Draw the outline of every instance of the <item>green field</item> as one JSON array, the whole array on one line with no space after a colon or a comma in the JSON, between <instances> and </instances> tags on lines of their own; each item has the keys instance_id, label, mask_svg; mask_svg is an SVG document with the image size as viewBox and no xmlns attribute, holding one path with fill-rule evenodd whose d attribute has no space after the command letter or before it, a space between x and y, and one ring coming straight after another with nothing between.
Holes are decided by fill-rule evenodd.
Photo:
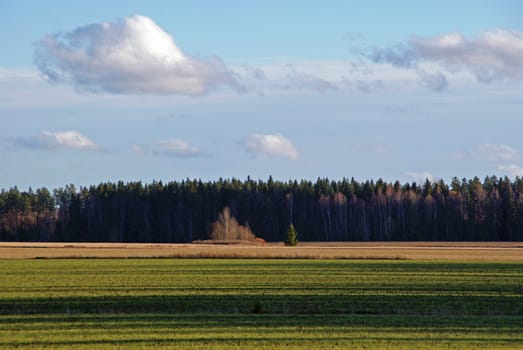
<instances>
[{"instance_id":1,"label":"green field","mask_svg":"<svg viewBox=\"0 0 523 350\"><path fill-rule=\"evenodd\" d=\"M489 348L523 348L523 263L440 262L345 260L135 259L36 259L32 260L0 260L0 348L187 348L271 348L278 347L306 349L317 348Z\"/></svg>"}]
</instances>

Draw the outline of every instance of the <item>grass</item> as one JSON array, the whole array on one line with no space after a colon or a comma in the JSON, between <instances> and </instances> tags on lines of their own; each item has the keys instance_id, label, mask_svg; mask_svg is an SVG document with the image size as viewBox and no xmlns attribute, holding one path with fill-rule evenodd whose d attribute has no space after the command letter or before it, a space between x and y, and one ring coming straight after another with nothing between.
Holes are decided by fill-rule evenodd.
<instances>
[{"instance_id":1,"label":"grass","mask_svg":"<svg viewBox=\"0 0 523 350\"><path fill-rule=\"evenodd\" d=\"M0 348L85 348L160 348L207 349L254 348L261 349L284 348L292 349L345 348L399 349L410 348L486 348L523 348L523 264L516 262L472 262L376 260L186 259L36 259L30 260L0 260Z\"/></svg>"},{"instance_id":2,"label":"grass","mask_svg":"<svg viewBox=\"0 0 523 350\"><path fill-rule=\"evenodd\" d=\"M363 242L335 243L331 242L301 243L296 247L286 247L281 243L271 243L264 246L254 246L203 244L159 244L121 243L73 243L5 242L0 244L0 257L16 259L39 258L132 258L159 257L182 258L293 258L322 259L376 259L421 260L516 261L523 262L523 243L519 242Z\"/></svg>"},{"instance_id":3,"label":"grass","mask_svg":"<svg viewBox=\"0 0 523 350\"><path fill-rule=\"evenodd\" d=\"M33 349L42 348L95 349L141 348L190 349L243 349L247 348L266 349L282 348L289 349L381 349L429 348L442 349L481 349L512 349L521 348L521 329L523 325L520 317L439 317L412 315L393 317L377 315L299 315L291 317L287 315L228 315L206 314L195 315L147 314L121 314L117 315L41 315L7 316L0 321L0 348L24 347Z\"/></svg>"}]
</instances>

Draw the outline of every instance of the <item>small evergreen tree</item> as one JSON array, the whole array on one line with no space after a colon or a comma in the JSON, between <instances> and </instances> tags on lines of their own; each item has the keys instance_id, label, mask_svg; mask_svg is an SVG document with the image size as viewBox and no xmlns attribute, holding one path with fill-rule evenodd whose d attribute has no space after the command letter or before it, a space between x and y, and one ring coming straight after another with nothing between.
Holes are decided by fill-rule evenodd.
<instances>
[{"instance_id":1,"label":"small evergreen tree","mask_svg":"<svg viewBox=\"0 0 523 350\"><path fill-rule=\"evenodd\" d=\"M297 234L293 224L291 223L288 229L287 238L285 245L290 246L296 246L298 243Z\"/></svg>"}]
</instances>

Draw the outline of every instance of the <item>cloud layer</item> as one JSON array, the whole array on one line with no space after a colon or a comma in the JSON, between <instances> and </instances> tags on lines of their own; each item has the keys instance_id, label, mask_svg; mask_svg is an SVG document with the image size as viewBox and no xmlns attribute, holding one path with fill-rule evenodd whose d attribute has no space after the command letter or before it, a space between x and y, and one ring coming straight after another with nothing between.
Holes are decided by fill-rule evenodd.
<instances>
[{"instance_id":1,"label":"cloud layer","mask_svg":"<svg viewBox=\"0 0 523 350\"><path fill-rule=\"evenodd\" d=\"M468 40L458 33L452 33L430 38L413 37L410 41L411 45L421 58L439 63L449 71L467 70L473 73L480 82L489 82L495 79L503 78L510 79L523 79L523 32L497 29L483 32L476 38Z\"/></svg>"},{"instance_id":2,"label":"cloud layer","mask_svg":"<svg viewBox=\"0 0 523 350\"><path fill-rule=\"evenodd\" d=\"M43 131L40 135L24 138L17 138L15 141L15 145L19 147L33 149L51 150L58 149L94 150L100 149L97 145L87 137L76 131L67 131L57 132Z\"/></svg>"},{"instance_id":3,"label":"cloud layer","mask_svg":"<svg viewBox=\"0 0 523 350\"><path fill-rule=\"evenodd\" d=\"M517 150L509 145L501 144L495 144L486 143L479 145L479 150L484 157L491 161L507 161L514 160L517 155Z\"/></svg>"},{"instance_id":4,"label":"cloud layer","mask_svg":"<svg viewBox=\"0 0 523 350\"><path fill-rule=\"evenodd\" d=\"M504 174L513 177L520 176L518 177L523 177L523 167L515 164L508 164L510 165L506 165L498 166L498 171L504 172Z\"/></svg>"},{"instance_id":5,"label":"cloud layer","mask_svg":"<svg viewBox=\"0 0 523 350\"><path fill-rule=\"evenodd\" d=\"M191 57L183 53L176 44L172 36L161 29L152 19L142 16L133 16L117 22L108 22L80 27L70 33L49 35L39 40L36 45L35 62L43 75L52 82L65 82L73 84L81 90L100 91L123 94L127 93L172 94L201 95L218 86L228 86L240 91L242 88L231 72L218 57L204 58Z\"/></svg>"},{"instance_id":6,"label":"cloud layer","mask_svg":"<svg viewBox=\"0 0 523 350\"><path fill-rule=\"evenodd\" d=\"M436 181L437 180L435 176L430 173L426 171L424 172L405 172L405 175L413 180L421 183L426 181L427 180L432 183Z\"/></svg>"},{"instance_id":7,"label":"cloud layer","mask_svg":"<svg viewBox=\"0 0 523 350\"><path fill-rule=\"evenodd\" d=\"M451 74L463 71L471 73L479 82L486 83L502 79L523 81L523 32L512 30L495 29L481 33L477 38L467 39L460 33L450 33L433 37L423 37L413 36L403 44L382 48L373 48L361 51L356 50L374 63L387 63L397 67L409 69L416 69L423 82L431 89L440 91L446 88L447 84L445 75L439 71L429 73L419 68L421 64L428 63Z\"/></svg>"},{"instance_id":8,"label":"cloud layer","mask_svg":"<svg viewBox=\"0 0 523 350\"><path fill-rule=\"evenodd\" d=\"M297 71L296 69L292 69L290 73L286 77L286 88L291 89L302 89L316 91L322 94L333 91L337 91L340 89L334 83L325 79L312 75Z\"/></svg>"},{"instance_id":9,"label":"cloud layer","mask_svg":"<svg viewBox=\"0 0 523 350\"><path fill-rule=\"evenodd\" d=\"M293 160L297 160L299 156L299 152L293 144L287 138L280 134L253 134L244 139L243 146L247 152L254 156L268 156L270 157L275 156Z\"/></svg>"}]
</instances>

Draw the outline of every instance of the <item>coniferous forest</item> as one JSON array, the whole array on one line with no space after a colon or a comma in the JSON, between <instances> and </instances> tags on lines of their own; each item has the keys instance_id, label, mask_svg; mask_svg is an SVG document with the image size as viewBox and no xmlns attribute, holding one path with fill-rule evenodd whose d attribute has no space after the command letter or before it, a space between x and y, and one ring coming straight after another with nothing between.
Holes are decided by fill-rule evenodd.
<instances>
[{"instance_id":1,"label":"coniferous forest","mask_svg":"<svg viewBox=\"0 0 523 350\"><path fill-rule=\"evenodd\" d=\"M266 181L248 179L244 181L234 179L209 182L190 180L178 182L144 184L140 182L101 183L95 186L77 188L72 184L51 191L45 188L35 190L21 191L15 187L0 192L0 241L89 241L112 242L189 242L208 238L210 229L221 210L227 206L240 224L247 225L257 236L269 241L286 241L289 224L293 223L300 241L523 241L523 179L498 178L493 176L483 179L452 179L451 183L427 181L423 184L376 181L357 182L353 179L279 182L270 178Z\"/></svg>"}]
</instances>

